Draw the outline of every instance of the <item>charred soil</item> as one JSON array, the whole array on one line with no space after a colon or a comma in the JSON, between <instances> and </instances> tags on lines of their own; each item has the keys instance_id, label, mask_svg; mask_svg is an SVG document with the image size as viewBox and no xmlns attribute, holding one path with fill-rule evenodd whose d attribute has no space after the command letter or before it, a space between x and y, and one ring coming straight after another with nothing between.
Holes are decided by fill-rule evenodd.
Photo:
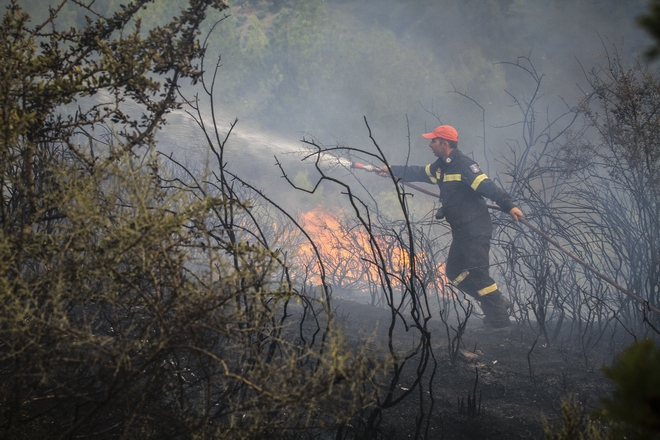
<instances>
[{"instance_id":1,"label":"charred soil","mask_svg":"<svg viewBox=\"0 0 660 440\"><path fill-rule=\"evenodd\" d=\"M590 409L598 404L601 398L611 392L611 383L601 374L601 366L610 363L620 347L612 341L570 341L560 335L550 343L532 326L514 325L510 334L503 335L493 334L484 330L480 318L472 316L459 343L452 343L453 334L438 317L434 316L428 322L432 352L423 374L418 373L420 363L414 358L408 361L395 384L394 396L399 397L412 389L411 393L397 403L383 410L378 429L384 438L399 439L415 437L433 439L543 439L543 419L551 423L559 417L561 400L571 395ZM343 316L348 335L378 334L375 345L382 348L382 338L387 339L392 315L391 310L344 300L334 300L338 316ZM393 345L403 352L405 344L415 344L414 331L399 325L392 337Z\"/></svg>"}]
</instances>

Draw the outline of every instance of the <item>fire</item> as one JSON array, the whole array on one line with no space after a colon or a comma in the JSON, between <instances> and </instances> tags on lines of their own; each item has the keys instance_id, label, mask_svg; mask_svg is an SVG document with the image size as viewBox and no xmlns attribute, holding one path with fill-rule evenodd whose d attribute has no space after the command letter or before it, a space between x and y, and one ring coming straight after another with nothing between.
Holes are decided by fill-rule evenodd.
<instances>
[{"instance_id":1,"label":"fire","mask_svg":"<svg viewBox=\"0 0 660 440\"><path fill-rule=\"evenodd\" d=\"M391 279L395 287L400 286L401 282L410 271L410 255L397 241L394 235L386 236L380 235L372 238L365 230L358 226L347 226L342 213L329 212L321 208L317 208L311 211L301 214L301 222L305 230L309 234L317 249L325 266L327 282L337 287L361 291L371 291L381 285L382 271L379 267L380 259L376 249L380 249L380 254L385 258L385 271L394 275ZM307 242L298 248L296 258L302 264L313 268L316 255L311 244ZM440 263L435 266L431 277L436 291L440 293L447 282L444 272L444 263ZM422 253L415 255L418 268L429 266ZM320 283L319 276L312 276L311 282Z\"/></svg>"}]
</instances>

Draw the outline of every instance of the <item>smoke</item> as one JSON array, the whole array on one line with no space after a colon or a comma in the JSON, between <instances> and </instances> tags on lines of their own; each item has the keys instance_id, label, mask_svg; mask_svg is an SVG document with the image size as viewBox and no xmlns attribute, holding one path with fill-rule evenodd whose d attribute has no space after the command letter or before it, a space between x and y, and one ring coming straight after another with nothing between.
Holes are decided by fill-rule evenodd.
<instances>
[{"instance_id":1,"label":"smoke","mask_svg":"<svg viewBox=\"0 0 660 440\"><path fill-rule=\"evenodd\" d=\"M218 137L224 144L223 158L227 170L264 192L270 198L282 206L294 209L296 197L302 195L283 178L283 171L292 180L301 173L311 182L320 177L319 171L326 173L340 174L343 179L352 179L351 161L342 155L341 150L334 154L322 152L303 141L304 137L284 136L280 133L265 129L254 122L237 120L225 112L216 113L215 125L209 112L203 112L202 122L214 145L217 149L216 128ZM208 163L211 170L218 168L217 158L213 155L206 136L197 121L186 111L176 111L167 116L167 126L157 135L158 150L167 155L171 156L191 170L202 172Z\"/></svg>"},{"instance_id":2,"label":"smoke","mask_svg":"<svg viewBox=\"0 0 660 440\"><path fill-rule=\"evenodd\" d=\"M507 153L507 140L519 138L520 111L513 105L511 95L519 97L533 93L535 85L518 69L500 62L518 62L521 56L529 57L538 74L543 77L544 110L554 112L579 98L586 71L601 62L605 51L615 44L629 57L638 55L649 41L633 20L646 9L646 2L603 0L575 2L562 0L525 2L503 0L488 2L455 0L446 2L373 0L369 1L327 1L323 2L326 13L325 24L314 27L317 40L302 48L300 52L276 52L286 46L268 46L274 52L263 60L258 77L253 70L239 72L245 80L241 87L244 100L253 106L228 102L226 110L238 117L259 121L259 126L287 138L300 138L300 133L308 134L328 144L336 143L354 147L370 146L363 117L368 120L375 138L393 163L410 162L424 164L430 160L427 144L420 136L440 123L455 125L461 134L461 148L481 162ZM242 36L246 42L251 32L268 34L267 17ZM223 68L230 77L237 54L227 60ZM239 16L245 11L251 2L240 2L242 7L233 12ZM263 84L278 84L264 93ZM487 143L488 157L483 153L484 135ZM481 122L485 116L486 134Z\"/></svg>"},{"instance_id":3,"label":"smoke","mask_svg":"<svg viewBox=\"0 0 660 440\"><path fill-rule=\"evenodd\" d=\"M240 118L228 145L226 159L234 169L247 171L248 181L256 168L263 185L276 194L292 194L283 185L274 157L287 162L288 169L314 174L313 163L301 164L293 152L299 151L302 137L318 139L320 143L374 150L364 118L378 144L392 163L426 164L433 159L421 134L441 123L454 125L460 133L460 149L473 156L490 173L497 173L502 157L511 154L510 147L520 141L522 113L512 98L525 102L535 91L536 85L530 71L541 80L538 120L551 119L581 98L586 72L602 63L604 54L615 45L624 57L637 57L649 42L634 18L645 10L646 3L638 0L623 2L609 0L574 2L561 0L532 2L506 1L485 2L471 1L430 2L426 1L335 1L324 1L326 24L315 27L317 42L282 53L287 46L268 45L273 52L258 66L239 64L240 51L231 46L231 57L225 57L220 78L240 77L240 96L233 100L220 88L225 129L234 117ZM241 28L243 41L249 41L251 32L268 35L267 18ZM240 2L242 7L232 12L240 19L249 2ZM174 121L169 125L179 132L179 123ZM190 150L196 146L184 141ZM221 26L235 26L229 21Z\"/></svg>"}]
</instances>

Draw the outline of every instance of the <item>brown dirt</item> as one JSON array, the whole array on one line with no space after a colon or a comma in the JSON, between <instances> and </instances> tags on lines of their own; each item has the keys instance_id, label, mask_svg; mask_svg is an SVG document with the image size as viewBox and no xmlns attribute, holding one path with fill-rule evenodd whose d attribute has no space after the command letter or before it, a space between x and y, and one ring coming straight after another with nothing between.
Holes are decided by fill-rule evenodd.
<instances>
[{"instance_id":1,"label":"brown dirt","mask_svg":"<svg viewBox=\"0 0 660 440\"><path fill-rule=\"evenodd\" d=\"M483 331L480 318L471 317L458 354L452 364L448 348L448 340L445 326L435 315L429 322L428 327L431 331L431 345L436 364L434 376L431 381L433 366L432 360L423 377L423 408L427 416L417 438L442 439L543 439L543 418L553 421L557 419L562 399L572 394L590 408L599 403L599 398L609 393L611 385L600 372L601 366L612 361L614 350L607 347L585 351L559 339L553 344L549 344L528 324L525 329L515 325L510 335L492 335ZM367 333L378 327L380 337L386 337L390 319L390 311L350 301L334 300L337 311L344 316L349 336ZM416 421L420 414L420 394L417 390L399 403L384 411L381 426L385 438L399 439L415 437ZM403 373L398 385L401 392L410 388L417 377L415 360ZM395 344L400 347L412 339L412 333L402 329L394 337ZM467 414L467 398L474 396L475 382L477 414Z\"/></svg>"}]
</instances>

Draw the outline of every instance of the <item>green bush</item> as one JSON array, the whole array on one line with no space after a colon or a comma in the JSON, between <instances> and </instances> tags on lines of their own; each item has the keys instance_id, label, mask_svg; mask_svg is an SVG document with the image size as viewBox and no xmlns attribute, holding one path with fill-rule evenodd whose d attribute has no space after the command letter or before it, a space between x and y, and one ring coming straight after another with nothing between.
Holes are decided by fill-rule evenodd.
<instances>
[{"instance_id":1,"label":"green bush","mask_svg":"<svg viewBox=\"0 0 660 440\"><path fill-rule=\"evenodd\" d=\"M142 0L63 32L45 22L31 29L29 16L13 1L0 24L0 103L0 401L0 438L253 438L341 426L374 402L372 379L382 369L367 356L365 347L350 347L333 322L328 303L295 289L284 255L267 243L277 243L277 236L264 237L251 203L235 193L220 172L200 175L166 160L155 151L155 134L168 113L178 108L179 81L200 81L204 51L197 39L208 8L225 9L222 0L193 0L167 25L143 30L137 17L153 2Z\"/></svg>"},{"instance_id":2,"label":"green bush","mask_svg":"<svg viewBox=\"0 0 660 440\"><path fill-rule=\"evenodd\" d=\"M625 349L611 365L603 368L604 375L615 383L611 396L602 398L602 407L589 416L584 406L577 403L573 395L562 401L561 419L553 425L544 420L544 430L547 438L554 440L565 440L582 439L586 440L633 439L660 439L660 350L651 338L636 342Z\"/></svg>"},{"instance_id":3,"label":"green bush","mask_svg":"<svg viewBox=\"0 0 660 440\"><path fill-rule=\"evenodd\" d=\"M655 438L660 436L660 350L652 339L644 339L633 344L625 350L612 365L603 369L605 376L614 382L615 388L610 397L603 398L603 408L600 412L601 416L609 420L626 424L639 430L641 438Z\"/></svg>"}]
</instances>

